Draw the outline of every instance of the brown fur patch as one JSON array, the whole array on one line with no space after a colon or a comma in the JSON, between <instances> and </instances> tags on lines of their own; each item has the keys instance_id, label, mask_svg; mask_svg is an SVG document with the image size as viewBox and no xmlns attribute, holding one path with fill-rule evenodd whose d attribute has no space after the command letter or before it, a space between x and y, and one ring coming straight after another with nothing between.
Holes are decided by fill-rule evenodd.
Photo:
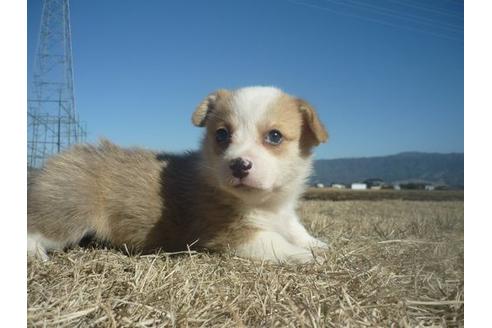
<instances>
[{"instance_id":1,"label":"brown fur patch","mask_svg":"<svg viewBox=\"0 0 492 328\"><path fill-rule=\"evenodd\" d=\"M283 94L269 109L263 122L258 126L259 140L263 140L264 147L276 155L279 156L286 152L290 145L290 143L298 143L301 135L302 116L298 109L297 104L292 97ZM278 145L273 145L266 142L265 138L270 130L277 130L283 135L283 141Z\"/></svg>"},{"instance_id":2,"label":"brown fur patch","mask_svg":"<svg viewBox=\"0 0 492 328\"><path fill-rule=\"evenodd\" d=\"M211 107L206 124L206 129L207 127L204 143L204 147L211 147L216 155L222 154L229 144L219 144L216 140L216 131L221 128L226 128L232 137L237 127L237 120L230 110L231 102L230 94L228 95L222 94L222 96L216 99Z\"/></svg>"},{"instance_id":3,"label":"brown fur patch","mask_svg":"<svg viewBox=\"0 0 492 328\"><path fill-rule=\"evenodd\" d=\"M219 250L234 246L248 238L255 230L242 225L240 219L242 215L236 199L208 184L199 166L200 154L190 153L182 156L159 154L144 150L120 148L104 141L99 147L87 145L76 147L51 159L40 174L32 179L28 193L28 232L33 233L39 232L50 239L67 245L79 242L87 232L95 233L96 238L108 241L117 247L125 245L130 249L147 252L160 248L167 251L186 250L191 243L196 247L211 247Z\"/></svg>"},{"instance_id":4,"label":"brown fur patch","mask_svg":"<svg viewBox=\"0 0 492 328\"><path fill-rule=\"evenodd\" d=\"M268 132L274 129L279 130L283 136L283 142L278 145L272 145L263 141L264 146L270 151L278 156L284 153L288 147L288 143L295 142L299 143L300 152L302 156L307 156L311 154L312 148L318 145L322 142L326 142L328 138L328 134L324 126L319 119L315 109L304 100L294 98L284 94L272 105L264 122L259 127L259 137L263 140Z\"/></svg>"},{"instance_id":5,"label":"brown fur patch","mask_svg":"<svg viewBox=\"0 0 492 328\"><path fill-rule=\"evenodd\" d=\"M297 99L298 109L303 115L302 137L300 143L301 153L306 156L311 154L313 147L317 146L321 143L327 142L328 138L328 133L322 122L320 121L315 109L307 102L301 99Z\"/></svg>"},{"instance_id":6,"label":"brown fur patch","mask_svg":"<svg viewBox=\"0 0 492 328\"><path fill-rule=\"evenodd\" d=\"M226 150L230 143L230 141L225 143L221 143L217 142L216 137L216 133L218 129L225 128L231 136L235 132L235 127L231 123L232 121L225 118L218 119L216 118L211 118L207 125L206 138L207 142L207 146L212 146L215 154L218 155L222 154Z\"/></svg>"},{"instance_id":7,"label":"brown fur patch","mask_svg":"<svg viewBox=\"0 0 492 328\"><path fill-rule=\"evenodd\" d=\"M300 111L302 112L307 126L311 131L317 143L316 145L327 142L328 138L328 133L322 122L320 121L315 109L309 103L301 99L297 100Z\"/></svg>"},{"instance_id":8,"label":"brown fur patch","mask_svg":"<svg viewBox=\"0 0 492 328\"><path fill-rule=\"evenodd\" d=\"M216 105L227 100L230 97L231 93L229 90L220 89L210 94L204 99L202 101L197 107L192 115L192 122L195 126L202 127L206 125L207 120L212 113L213 115L216 111Z\"/></svg>"}]
</instances>

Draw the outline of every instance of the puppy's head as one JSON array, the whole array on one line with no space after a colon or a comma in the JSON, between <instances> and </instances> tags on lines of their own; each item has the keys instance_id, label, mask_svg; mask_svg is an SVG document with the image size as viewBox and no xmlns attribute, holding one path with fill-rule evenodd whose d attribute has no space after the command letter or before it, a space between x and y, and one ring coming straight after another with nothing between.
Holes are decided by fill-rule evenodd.
<instances>
[{"instance_id":1,"label":"puppy's head","mask_svg":"<svg viewBox=\"0 0 492 328\"><path fill-rule=\"evenodd\" d=\"M248 198L281 190L289 186L302 184L309 174L311 166L310 156L312 148L322 142L326 142L328 137L326 130L314 110L307 102L284 93L278 89L270 87L249 87L233 91L219 90L209 95L199 104L192 117L193 124L200 127L207 127L203 143L204 168L218 186L242 198Z\"/></svg>"}]
</instances>

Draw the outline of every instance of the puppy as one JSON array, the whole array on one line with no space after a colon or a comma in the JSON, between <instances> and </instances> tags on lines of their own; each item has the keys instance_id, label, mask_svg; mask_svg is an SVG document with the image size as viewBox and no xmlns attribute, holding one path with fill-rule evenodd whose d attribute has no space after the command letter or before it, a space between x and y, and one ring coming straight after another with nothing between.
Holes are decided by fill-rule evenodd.
<instances>
[{"instance_id":1,"label":"puppy","mask_svg":"<svg viewBox=\"0 0 492 328\"><path fill-rule=\"evenodd\" d=\"M78 145L49 159L40 173L33 177L28 189L28 253L46 260L48 250L60 250L77 243L88 233L117 247L125 247L141 252L151 252L160 249L171 252L185 250L192 247L221 251L232 251L241 257L278 262L303 263L313 261L312 247L326 247L325 243L312 237L300 223L296 207L312 169L311 151L319 143L327 141L328 136L314 109L306 102L272 87L248 87L233 91L219 90L207 96L198 106L192 116L193 125L205 128L201 151L182 155L162 154L140 149L123 149L103 140L98 146Z\"/></svg>"}]
</instances>

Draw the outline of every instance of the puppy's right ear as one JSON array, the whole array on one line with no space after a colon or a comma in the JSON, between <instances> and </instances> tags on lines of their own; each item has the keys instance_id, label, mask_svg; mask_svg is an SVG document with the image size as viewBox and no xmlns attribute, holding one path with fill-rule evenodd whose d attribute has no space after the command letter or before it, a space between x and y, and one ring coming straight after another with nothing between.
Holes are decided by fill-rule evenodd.
<instances>
[{"instance_id":1,"label":"puppy's right ear","mask_svg":"<svg viewBox=\"0 0 492 328\"><path fill-rule=\"evenodd\" d=\"M220 89L208 95L197 107L194 112L192 116L192 121L195 126L200 127L205 126L207 118L212 111L214 110L215 106L219 99L224 98L231 94L229 90Z\"/></svg>"}]
</instances>

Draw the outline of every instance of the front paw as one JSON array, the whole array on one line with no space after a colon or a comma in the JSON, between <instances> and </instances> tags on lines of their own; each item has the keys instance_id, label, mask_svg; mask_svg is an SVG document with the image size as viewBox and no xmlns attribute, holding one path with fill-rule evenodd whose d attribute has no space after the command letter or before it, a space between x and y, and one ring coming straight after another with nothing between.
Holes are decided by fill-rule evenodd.
<instances>
[{"instance_id":1,"label":"front paw","mask_svg":"<svg viewBox=\"0 0 492 328\"><path fill-rule=\"evenodd\" d=\"M322 241L314 238L310 241L309 246L309 248L317 248L328 249L329 247L328 243Z\"/></svg>"},{"instance_id":2,"label":"front paw","mask_svg":"<svg viewBox=\"0 0 492 328\"><path fill-rule=\"evenodd\" d=\"M327 243L317 239L313 237L309 237L301 240L296 240L295 244L301 247L309 250L314 249L328 249L329 245Z\"/></svg>"},{"instance_id":3,"label":"front paw","mask_svg":"<svg viewBox=\"0 0 492 328\"><path fill-rule=\"evenodd\" d=\"M322 264L325 262L326 258L324 255L319 252L318 252L313 249L309 251L305 252L291 255L285 258L284 263L295 264L312 264L310 263Z\"/></svg>"},{"instance_id":4,"label":"front paw","mask_svg":"<svg viewBox=\"0 0 492 328\"><path fill-rule=\"evenodd\" d=\"M278 261L279 263L300 264L307 264L317 262L313 253L313 252L308 251L305 251L289 255L282 259L282 260Z\"/></svg>"}]
</instances>

